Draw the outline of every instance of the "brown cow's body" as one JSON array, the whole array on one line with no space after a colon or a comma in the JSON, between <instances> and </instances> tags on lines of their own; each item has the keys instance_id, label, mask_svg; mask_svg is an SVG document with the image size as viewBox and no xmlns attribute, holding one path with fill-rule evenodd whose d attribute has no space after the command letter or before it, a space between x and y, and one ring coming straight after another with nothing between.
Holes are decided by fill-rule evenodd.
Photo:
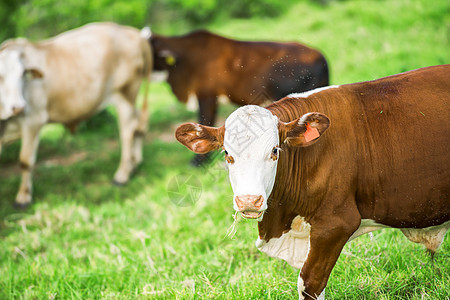
<instances>
[{"instance_id":1,"label":"brown cow's body","mask_svg":"<svg viewBox=\"0 0 450 300\"><path fill-rule=\"evenodd\" d=\"M297 43L250 42L231 40L203 30L177 37L165 37L153 34L150 40L154 52L155 70L168 70L168 81L174 93L181 102L186 103L190 96L196 96L199 104L199 120L201 124L214 125L217 105L217 97L223 95L229 98L234 103L239 105L254 104L259 105L268 100L273 101L281 98L293 92L301 92L328 85L329 80L327 63L322 54L318 51Z\"/></svg>"},{"instance_id":2,"label":"brown cow's body","mask_svg":"<svg viewBox=\"0 0 450 300\"><path fill-rule=\"evenodd\" d=\"M342 86L337 89L329 89L310 96L306 99L289 97L266 108L283 121L292 121L311 111L319 111L330 117L331 125L327 133L314 145L308 148L288 147L280 157L275 184L263 220L259 224L259 237L267 242L290 230L295 217L300 216L311 225L311 252L302 269L306 290L318 295L325 286L329 275L344 245L360 225L362 219L371 220L378 224L396 228L423 228L440 225L450 220L450 202L449 198L450 180L450 130L449 122L450 66L439 66L406 73L370 82ZM429 235L415 240L416 235L408 235L409 230L404 230L405 235L413 241L423 243L431 251L435 251L442 241L434 237L443 231L438 228ZM373 226L363 233L374 230L379 226ZM442 238L450 224L446 224Z\"/></svg>"},{"instance_id":3,"label":"brown cow's body","mask_svg":"<svg viewBox=\"0 0 450 300\"><path fill-rule=\"evenodd\" d=\"M285 228L274 228L273 224L290 223L297 214L312 219L321 203L315 199L331 196L350 197L362 219L371 219L378 223L397 228L422 228L440 224L449 219L450 203L442 200L448 198L450 186L450 152L449 99L442 94L450 95L450 66L441 66L422 69L369 82L346 85L322 91L307 98L287 98L266 108L283 121L292 121L311 111L319 111L330 117L331 125L327 132L316 145L306 148L290 148L280 157L276 181L270 200L283 202L287 199L298 199L293 206L286 210L292 212L292 217L270 223L271 212L269 207L260 226L270 224L270 233L265 233L266 240L280 235ZM433 89L430 89L429 77L433 77ZM298 165L292 166L292 161L297 161ZM324 185L328 182L333 183L328 187ZM308 182L314 181L314 187ZM418 214L418 207L423 210Z\"/></svg>"},{"instance_id":4,"label":"brown cow's body","mask_svg":"<svg viewBox=\"0 0 450 300\"><path fill-rule=\"evenodd\" d=\"M450 226L450 133L448 102L450 98L450 65L425 68L372 81L327 88L309 93L290 96L266 108L278 118L280 151L275 179L262 220L258 223L259 237L256 245L262 251L274 257L278 257L301 269L298 286L301 299L321 295L329 276L346 242L362 234L384 227L400 228L410 241L424 244L429 251L436 252ZM223 143L227 151L227 122L225 127L214 130L194 127L198 132L197 137L186 130L191 125L182 125L176 136L189 147L209 151L204 145L217 149ZM236 193L229 162L231 180L236 202L261 197L254 193L241 196ZM305 138L309 126L319 129L320 137L310 142ZM247 203L245 215L253 216L262 210L260 202L252 207ZM236 153L231 161L234 165L244 158ZM203 144L205 135L210 142Z\"/></svg>"}]
</instances>

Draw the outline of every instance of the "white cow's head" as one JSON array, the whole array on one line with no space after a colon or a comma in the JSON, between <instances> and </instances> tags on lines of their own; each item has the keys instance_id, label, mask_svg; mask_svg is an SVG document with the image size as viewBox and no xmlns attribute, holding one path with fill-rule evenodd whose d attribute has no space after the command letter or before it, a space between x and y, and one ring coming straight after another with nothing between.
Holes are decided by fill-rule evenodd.
<instances>
[{"instance_id":1,"label":"white cow's head","mask_svg":"<svg viewBox=\"0 0 450 300\"><path fill-rule=\"evenodd\" d=\"M24 81L27 80L42 77L42 72L35 68L27 67L24 57L25 55L22 49L20 49L13 47L9 48L7 47L0 50L0 120L4 120L19 114L24 111L26 104L23 91L24 89Z\"/></svg>"},{"instance_id":2,"label":"white cow's head","mask_svg":"<svg viewBox=\"0 0 450 300\"><path fill-rule=\"evenodd\" d=\"M192 123L183 124L176 130L176 139L194 152L201 154L220 149L224 149L229 172L230 180L234 194L234 209L242 214L244 218L261 219L263 213L267 208L267 200L272 191L277 171L277 166L281 148L298 146L303 147L312 145L323 134L330 124L329 120L325 115L318 113L307 113L300 118L288 123L282 122L268 110L259 106L249 105L238 109L227 118L225 125L219 128L210 127Z\"/></svg>"}]
</instances>

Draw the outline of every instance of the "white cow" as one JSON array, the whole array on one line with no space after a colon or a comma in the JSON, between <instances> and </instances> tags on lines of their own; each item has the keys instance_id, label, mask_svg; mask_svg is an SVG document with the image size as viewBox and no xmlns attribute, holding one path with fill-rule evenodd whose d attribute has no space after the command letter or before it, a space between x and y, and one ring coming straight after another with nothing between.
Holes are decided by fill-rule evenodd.
<instances>
[{"instance_id":1,"label":"white cow","mask_svg":"<svg viewBox=\"0 0 450 300\"><path fill-rule=\"evenodd\" d=\"M22 171L22 180L15 204L20 207L28 206L32 198L32 170L35 163L40 129L47 123L62 123L73 132L79 123L105 108L109 104L114 104L118 113L122 149L120 165L114 176L114 183L123 184L128 181L131 173L142 160L142 150L143 134L146 130L147 116L146 102L141 113L134 106L142 80L150 75L152 64L151 50L148 42L137 29L110 23L94 23L61 34L50 39L34 43L22 38L5 41L0 47L0 145L22 137L20 160Z\"/></svg>"}]
</instances>

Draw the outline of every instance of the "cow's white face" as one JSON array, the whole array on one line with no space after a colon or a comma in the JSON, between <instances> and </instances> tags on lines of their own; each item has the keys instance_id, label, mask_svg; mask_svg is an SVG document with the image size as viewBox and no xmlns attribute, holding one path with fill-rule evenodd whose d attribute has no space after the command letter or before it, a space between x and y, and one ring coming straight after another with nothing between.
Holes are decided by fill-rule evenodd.
<instances>
[{"instance_id":1,"label":"cow's white face","mask_svg":"<svg viewBox=\"0 0 450 300\"><path fill-rule=\"evenodd\" d=\"M267 208L267 200L272 190L275 181L278 159L279 145L278 122L278 118L269 111L259 106L250 105L239 108L228 117L225 123L224 147L231 185L234 193L234 210L242 212L243 216L249 218L259 218Z\"/></svg>"},{"instance_id":2,"label":"cow's white face","mask_svg":"<svg viewBox=\"0 0 450 300\"><path fill-rule=\"evenodd\" d=\"M308 147L316 142L329 126L330 120L323 114L314 112L308 113L288 123L282 122L268 110L259 106L249 105L238 109L227 118L224 126L217 128L191 123L183 124L177 128L176 137L179 141L191 150L197 153L202 154L215 150L223 149L229 170L229 175L234 194L234 210L241 212L244 218L262 219L263 213L268 207L267 200L272 191L277 173L277 166L281 143L286 145L286 152L289 147Z\"/></svg>"},{"instance_id":3,"label":"cow's white face","mask_svg":"<svg viewBox=\"0 0 450 300\"><path fill-rule=\"evenodd\" d=\"M25 69L23 64L21 61L21 55L19 51L15 50L7 50L7 49L0 52L0 119L3 120L18 114L24 110L26 103L23 94L23 80Z\"/></svg>"}]
</instances>

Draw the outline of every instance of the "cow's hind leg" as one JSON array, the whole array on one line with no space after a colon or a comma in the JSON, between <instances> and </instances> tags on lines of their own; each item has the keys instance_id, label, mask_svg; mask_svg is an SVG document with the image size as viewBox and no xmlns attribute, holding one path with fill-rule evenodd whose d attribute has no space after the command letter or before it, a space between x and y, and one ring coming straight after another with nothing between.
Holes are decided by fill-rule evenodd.
<instances>
[{"instance_id":1,"label":"cow's hind leg","mask_svg":"<svg viewBox=\"0 0 450 300\"><path fill-rule=\"evenodd\" d=\"M32 176L33 170L36 160L37 151L39 143L39 135L42 124L35 124L31 125L24 123L22 126L22 141L20 153L21 179L21 184L17 196L16 195L15 207L23 209L27 207L31 203L32 199Z\"/></svg>"},{"instance_id":2,"label":"cow's hind leg","mask_svg":"<svg viewBox=\"0 0 450 300\"><path fill-rule=\"evenodd\" d=\"M130 101L121 94L116 94L114 97L114 102L117 110L119 121L119 126L121 145L121 158L119 166L114 176L113 182L118 185L122 185L127 183L131 174L136 167L142 160L142 135L140 135L138 131L139 123L139 119L138 112L134 105L134 101Z\"/></svg>"}]
</instances>

